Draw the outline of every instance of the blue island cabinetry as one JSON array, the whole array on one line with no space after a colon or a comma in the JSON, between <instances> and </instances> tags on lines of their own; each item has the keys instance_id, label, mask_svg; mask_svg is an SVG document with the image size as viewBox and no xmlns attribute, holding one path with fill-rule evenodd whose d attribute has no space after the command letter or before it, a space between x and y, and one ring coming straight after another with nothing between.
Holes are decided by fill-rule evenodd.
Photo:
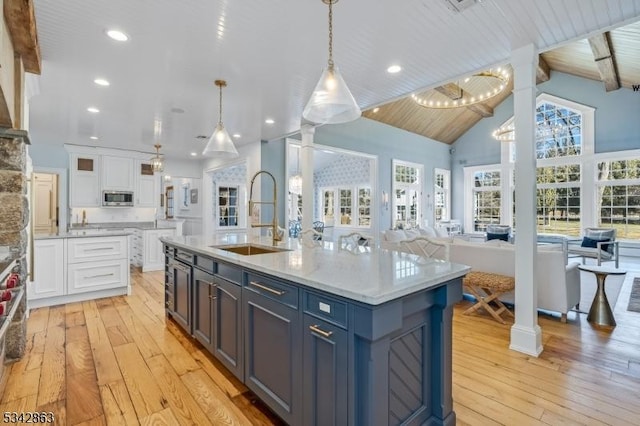
<instances>
[{"instance_id":1,"label":"blue island cabinetry","mask_svg":"<svg viewBox=\"0 0 640 426\"><path fill-rule=\"evenodd\" d=\"M239 379L289 425L340 425L455 424L451 393L451 333L452 307L462 296L461 276L442 283L377 305L367 304L235 264L207 253L193 252L165 242L166 267L165 282L166 311L185 331L199 341Z\"/></svg>"}]
</instances>

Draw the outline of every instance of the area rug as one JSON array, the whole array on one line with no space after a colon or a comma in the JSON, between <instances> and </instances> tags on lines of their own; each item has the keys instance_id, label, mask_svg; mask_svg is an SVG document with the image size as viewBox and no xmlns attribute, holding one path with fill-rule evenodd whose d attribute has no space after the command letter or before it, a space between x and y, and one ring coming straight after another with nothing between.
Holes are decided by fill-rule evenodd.
<instances>
[{"instance_id":1,"label":"area rug","mask_svg":"<svg viewBox=\"0 0 640 426\"><path fill-rule=\"evenodd\" d=\"M584 271L580 271L581 287L581 297L578 311L584 313L588 313L595 296L597 285L594 273ZM605 284L605 292L612 310L614 310L621 289L624 282L625 276L616 276L612 275L607 277Z\"/></svg>"},{"instance_id":2,"label":"area rug","mask_svg":"<svg viewBox=\"0 0 640 426\"><path fill-rule=\"evenodd\" d=\"M640 312L640 277L633 278L634 279L632 288L628 305L627 310L629 311Z\"/></svg>"}]
</instances>

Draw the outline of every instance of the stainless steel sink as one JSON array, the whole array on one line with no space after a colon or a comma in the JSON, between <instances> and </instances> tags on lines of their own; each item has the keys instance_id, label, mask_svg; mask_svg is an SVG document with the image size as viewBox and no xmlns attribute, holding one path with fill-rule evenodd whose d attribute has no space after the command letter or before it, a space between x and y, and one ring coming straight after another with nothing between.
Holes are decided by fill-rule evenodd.
<instances>
[{"instance_id":1,"label":"stainless steel sink","mask_svg":"<svg viewBox=\"0 0 640 426\"><path fill-rule=\"evenodd\" d=\"M237 244L233 245L226 245L210 246L210 247L235 253L243 255L253 255L291 251L291 250L282 248L259 245L251 244Z\"/></svg>"}]
</instances>

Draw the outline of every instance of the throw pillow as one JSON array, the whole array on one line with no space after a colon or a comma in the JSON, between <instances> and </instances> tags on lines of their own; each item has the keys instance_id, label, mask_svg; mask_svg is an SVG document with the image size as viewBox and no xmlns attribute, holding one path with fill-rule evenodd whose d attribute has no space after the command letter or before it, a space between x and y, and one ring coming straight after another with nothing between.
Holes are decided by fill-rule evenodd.
<instances>
[{"instance_id":1,"label":"throw pillow","mask_svg":"<svg viewBox=\"0 0 640 426\"><path fill-rule=\"evenodd\" d=\"M424 236L433 238L437 237L437 235L435 229L431 227L426 227L424 228L418 228L419 233Z\"/></svg>"},{"instance_id":2,"label":"throw pillow","mask_svg":"<svg viewBox=\"0 0 640 426\"><path fill-rule=\"evenodd\" d=\"M489 233L489 231L486 235L487 239L487 241L496 239L504 241L508 241L509 239L509 234L504 233L504 234Z\"/></svg>"},{"instance_id":3,"label":"throw pillow","mask_svg":"<svg viewBox=\"0 0 640 426\"><path fill-rule=\"evenodd\" d=\"M401 230L388 230L386 231L385 232L385 237L388 242L396 243L406 239L405 231Z\"/></svg>"},{"instance_id":4,"label":"throw pillow","mask_svg":"<svg viewBox=\"0 0 640 426\"><path fill-rule=\"evenodd\" d=\"M582 247L593 248L598 248L597 243L599 242L603 242L610 241L610 239L595 239L584 236L581 245ZM605 251L609 251L609 244L601 244L601 249Z\"/></svg>"},{"instance_id":5,"label":"throw pillow","mask_svg":"<svg viewBox=\"0 0 640 426\"><path fill-rule=\"evenodd\" d=\"M406 236L406 239L413 239L419 236L420 236L420 232L416 229L409 229L404 231Z\"/></svg>"}]
</instances>

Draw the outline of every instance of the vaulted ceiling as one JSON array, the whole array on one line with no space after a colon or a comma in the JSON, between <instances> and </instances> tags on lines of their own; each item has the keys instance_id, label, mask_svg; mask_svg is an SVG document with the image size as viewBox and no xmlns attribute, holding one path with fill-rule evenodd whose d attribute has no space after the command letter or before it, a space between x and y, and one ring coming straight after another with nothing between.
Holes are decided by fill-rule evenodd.
<instances>
[{"instance_id":1,"label":"vaulted ceiling","mask_svg":"<svg viewBox=\"0 0 640 426\"><path fill-rule=\"evenodd\" d=\"M301 113L328 59L328 6L321 0L134 0L33 0L42 55L42 69L37 94L30 99L30 135L33 145L70 143L139 150L152 153L154 143L160 142L168 157L197 159L218 120L218 92L213 80L221 78L229 82L224 91L224 124L238 145L281 138L300 129ZM533 42L543 51L640 19L640 0L410 0L396 1L341 0L334 5L334 59L360 107L366 109L406 97L411 93L446 84L456 78L508 62L513 48ZM480 116L469 110L430 112L398 112L393 116L413 124L413 131L450 143ZM120 44L106 37L105 31L114 27L130 35L129 41ZM623 85L631 79L632 69L620 66ZM399 74L388 74L386 68L394 63L403 67ZM97 86L93 80L99 77L109 80L110 87ZM619 40L612 36L613 48L617 55ZM493 108L500 98L487 102L487 108ZM89 106L99 109L99 114L86 111ZM411 118L412 114L426 114L424 118ZM550 66L561 66L549 58Z\"/></svg>"},{"instance_id":2,"label":"vaulted ceiling","mask_svg":"<svg viewBox=\"0 0 640 426\"><path fill-rule=\"evenodd\" d=\"M601 32L587 38L542 53L539 58L538 83L551 79L553 70L602 82L603 90L610 91L623 87L631 90L633 85L640 85L640 21L609 31ZM450 145L485 116L491 116L492 110L511 94L513 80L508 87L498 95L484 102L472 106L443 109L430 108L419 105L409 96L363 111L364 116ZM448 86L442 85L435 88L417 93L417 96L428 96L434 92L441 91ZM459 80L452 80L448 85L456 85Z\"/></svg>"}]
</instances>

